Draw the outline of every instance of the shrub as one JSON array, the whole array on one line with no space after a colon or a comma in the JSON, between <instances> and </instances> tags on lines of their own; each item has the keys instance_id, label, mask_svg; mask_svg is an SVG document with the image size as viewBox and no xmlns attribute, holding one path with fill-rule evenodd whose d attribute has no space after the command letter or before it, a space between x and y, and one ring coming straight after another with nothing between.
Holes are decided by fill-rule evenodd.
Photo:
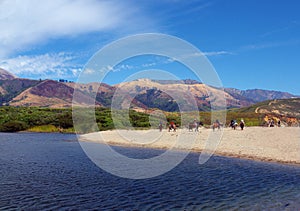
<instances>
[{"instance_id":1,"label":"shrub","mask_svg":"<svg viewBox=\"0 0 300 211\"><path fill-rule=\"evenodd\" d=\"M28 129L28 125L24 122L22 121L12 120L10 121L9 121L5 123L0 126L0 131L3 132L16 132Z\"/></svg>"}]
</instances>

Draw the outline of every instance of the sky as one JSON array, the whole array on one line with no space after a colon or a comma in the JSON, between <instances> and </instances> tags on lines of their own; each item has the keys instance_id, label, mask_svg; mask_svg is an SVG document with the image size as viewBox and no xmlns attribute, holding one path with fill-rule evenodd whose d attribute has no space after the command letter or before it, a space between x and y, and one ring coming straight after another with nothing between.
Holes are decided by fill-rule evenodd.
<instances>
[{"instance_id":1,"label":"sky","mask_svg":"<svg viewBox=\"0 0 300 211\"><path fill-rule=\"evenodd\" d=\"M177 37L188 42L200 50L208 59L217 73L224 87L231 87L241 89L262 89L284 91L300 96L300 1L296 0L161 0L118 0L53 0L49 1L31 0L0 0L0 67L9 71L19 77L37 79L63 79L76 81L93 55L104 47L117 40L127 36L144 33L161 33ZM149 69L156 69L168 71L180 79L197 79L188 68L169 58L156 55L147 55L137 58L131 58L124 61L112 69L103 82L110 84L119 83L134 74Z\"/></svg>"}]
</instances>

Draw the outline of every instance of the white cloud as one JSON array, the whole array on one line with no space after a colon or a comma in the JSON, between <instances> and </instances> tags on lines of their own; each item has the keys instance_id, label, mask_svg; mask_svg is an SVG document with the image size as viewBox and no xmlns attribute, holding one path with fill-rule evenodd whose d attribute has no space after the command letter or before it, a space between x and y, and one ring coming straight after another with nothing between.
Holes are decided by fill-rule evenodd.
<instances>
[{"instance_id":1,"label":"white cloud","mask_svg":"<svg viewBox=\"0 0 300 211\"><path fill-rule=\"evenodd\" d=\"M142 64L143 69L144 68L147 68L152 67L158 65L158 63L156 62L151 62L153 63L148 63Z\"/></svg>"},{"instance_id":2,"label":"white cloud","mask_svg":"<svg viewBox=\"0 0 300 211\"><path fill-rule=\"evenodd\" d=\"M119 72L125 70L130 70L136 67L134 67L134 66L126 64L120 64L122 65L117 65L116 67L111 69L112 72Z\"/></svg>"},{"instance_id":3,"label":"white cloud","mask_svg":"<svg viewBox=\"0 0 300 211\"><path fill-rule=\"evenodd\" d=\"M214 51L210 52L204 52L202 53L206 56L212 56L225 55L229 55L233 54L233 53L226 51Z\"/></svg>"},{"instance_id":4,"label":"white cloud","mask_svg":"<svg viewBox=\"0 0 300 211\"><path fill-rule=\"evenodd\" d=\"M248 45L242 47L241 49L244 50L253 50L262 49L278 47L293 45L296 45L300 43L300 40L288 40L286 41L272 42L256 44Z\"/></svg>"},{"instance_id":5,"label":"white cloud","mask_svg":"<svg viewBox=\"0 0 300 211\"><path fill-rule=\"evenodd\" d=\"M20 77L25 76L29 76L32 78L44 78L42 79L49 78L72 78L77 77L81 70L80 65L76 65L74 61L76 58L70 54L62 52L61 53L37 55L31 56L20 56L13 58L2 60L0 63L0 67Z\"/></svg>"},{"instance_id":6,"label":"white cloud","mask_svg":"<svg viewBox=\"0 0 300 211\"><path fill-rule=\"evenodd\" d=\"M84 70L84 74L90 74L91 75L95 73L96 71L94 69L88 68Z\"/></svg>"},{"instance_id":7,"label":"white cloud","mask_svg":"<svg viewBox=\"0 0 300 211\"><path fill-rule=\"evenodd\" d=\"M0 3L0 26L1 30L0 37L0 58L6 57L15 51L28 47L40 42L44 42L50 39L66 36L74 36L86 33L94 32L109 31L118 28L129 28L130 22L134 22L133 19L135 12L133 7L119 1L77 0L52 0L48 1L34 0L2 0Z\"/></svg>"},{"instance_id":8,"label":"white cloud","mask_svg":"<svg viewBox=\"0 0 300 211\"><path fill-rule=\"evenodd\" d=\"M102 67L99 72L102 73L106 73L106 72L114 70L113 69L113 67L111 65L107 65L107 66Z\"/></svg>"}]
</instances>

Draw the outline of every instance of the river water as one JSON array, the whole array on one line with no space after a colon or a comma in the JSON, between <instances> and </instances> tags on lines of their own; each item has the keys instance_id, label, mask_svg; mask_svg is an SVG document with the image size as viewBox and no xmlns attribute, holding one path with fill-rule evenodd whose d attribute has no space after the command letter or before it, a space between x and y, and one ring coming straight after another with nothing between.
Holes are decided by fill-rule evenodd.
<instances>
[{"instance_id":1,"label":"river water","mask_svg":"<svg viewBox=\"0 0 300 211\"><path fill-rule=\"evenodd\" d=\"M172 170L163 175L153 178L141 180L134 180L116 177L98 168L85 154L76 139L76 135L58 134L26 133L0 133L0 210L68 210L72 209L79 210L95 209L103 210L220 210L300 210L300 167L214 156L204 165L198 165L199 154L190 153L184 161ZM162 153L162 151L145 149L114 147L121 153L135 157L154 156Z\"/></svg>"}]
</instances>

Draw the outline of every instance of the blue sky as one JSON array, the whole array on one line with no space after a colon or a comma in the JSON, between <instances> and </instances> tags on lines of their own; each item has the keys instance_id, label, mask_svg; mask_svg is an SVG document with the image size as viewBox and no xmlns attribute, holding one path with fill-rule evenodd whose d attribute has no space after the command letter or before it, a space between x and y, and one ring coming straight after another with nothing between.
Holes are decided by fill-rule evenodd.
<instances>
[{"instance_id":1,"label":"blue sky","mask_svg":"<svg viewBox=\"0 0 300 211\"><path fill-rule=\"evenodd\" d=\"M100 49L111 42L126 36L141 33L165 33L185 40L197 47L207 56L217 72L224 86L242 89L251 89L256 88L285 91L300 95L300 12L300 2L296 0L262 0L258 1L254 0L165 0L143 1L133 0L126 1L70 0L54 0L50 1L28 0L5 0L0 2L0 66L20 77L39 79L56 79L61 78L76 81L85 64ZM130 60L124 62L122 71L112 72L107 78L105 82L112 84L121 82L136 71L140 71L150 66L154 69L164 69L171 72L180 78L194 78L181 64L163 62L164 58L148 56Z\"/></svg>"}]
</instances>

